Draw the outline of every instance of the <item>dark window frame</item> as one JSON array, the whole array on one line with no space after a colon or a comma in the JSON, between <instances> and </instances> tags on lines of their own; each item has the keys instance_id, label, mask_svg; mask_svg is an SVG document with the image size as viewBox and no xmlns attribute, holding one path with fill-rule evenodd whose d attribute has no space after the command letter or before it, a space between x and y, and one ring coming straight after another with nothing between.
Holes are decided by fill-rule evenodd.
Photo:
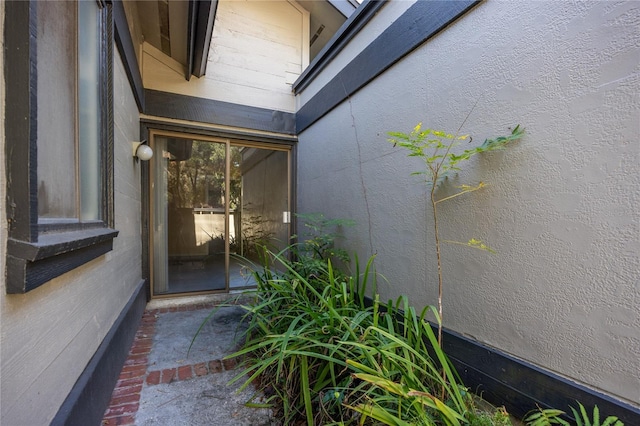
<instances>
[{"instance_id":1,"label":"dark window frame","mask_svg":"<svg viewBox=\"0 0 640 426\"><path fill-rule=\"evenodd\" d=\"M37 0L5 2L4 62L5 66L5 147L6 203L8 234L6 264L6 290L8 294L25 293L112 250L118 231L114 229L113 116L113 26L112 4L98 1L102 10L101 23L102 45L101 54L102 84L101 91L103 122L101 137L101 152L102 172L101 176L102 220L84 221L69 219L38 221L37 138L38 123L37 110L37 33L38 29Z\"/></svg>"}]
</instances>

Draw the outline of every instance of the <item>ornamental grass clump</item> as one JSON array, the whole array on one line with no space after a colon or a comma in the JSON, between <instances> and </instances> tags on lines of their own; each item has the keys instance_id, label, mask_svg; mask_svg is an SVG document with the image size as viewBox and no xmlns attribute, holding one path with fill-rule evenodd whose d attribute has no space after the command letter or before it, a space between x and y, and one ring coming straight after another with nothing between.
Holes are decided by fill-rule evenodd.
<instances>
[{"instance_id":1,"label":"ornamental grass clump","mask_svg":"<svg viewBox=\"0 0 640 426\"><path fill-rule=\"evenodd\" d=\"M366 331L361 343L350 343L360 348L363 352L375 354L373 361L361 362L351 359L346 362L356 371L353 376L367 384L365 393L357 403L348 407L362 415L362 419L370 418L375 421L391 425L434 425L438 424L453 425L467 424L468 413L473 412L473 402L466 390L461 384L460 378L439 345L433 327L425 318L429 311L438 319L436 308L429 305L418 315L413 307L409 306L407 298L403 296L397 300L395 306L387 305L387 315L381 318L378 324L370 326ZM435 394L442 389L445 390L443 399Z\"/></svg>"},{"instance_id":2,"label":"ornamental grass clump","mask_svg":"<svg viewBox=\"0 0 640 426\"><path fill-rule=\"evenodd\" d=\"M244 356L243 370L233 381L242 381L241 390L255 382L268 398L252 405L273 407L285 425L305 424L309 425L392 424L465 424L466 413L472 412L472 400L460 383L459 377L438 344L434 326L424 318L431 311L437 319L437 309L428 306L419 315L404 296L382 305L376 292L376 275L373 270L373 256L362 269L356 256L353 273L346 270L349 264L347 254L334 246L336 235L326 230L343 223L328 220L320 216L305 216L306 220L312 223L307 239L277 254L263 247L260 263L252 266L257 288L252 294L252 303L245 306L248 320L247 338L243 348L229 357ZM446 397L434 396L442 388L446 389ZM369 289L374 296L370 300L365 297ZM286 253L294 253L291 261Z\"/></svg>"},{"instance_id":3,"label":"ornamental grass clump","mask_svg":"<svg viewBox=\"0 0 640 426\"><path fill-rule=\"evenodd\" d=\"M357 347L343 342L357 342L372 322L373 311L366 306L364 296L370 275L371 259L367 264L363 273L356 279L335 271L330 260L326 261L324 269L315 264L313 277L305 277L294 269L291 263L281 255L265 251L265 267L254 273L257 282L254 303L244 307L250 315L246 341L242 350L231 356L248 355L244 371L234 380L245 380L242 389L257 380L269 396L267 403L280 411L285 424L293 424L302 418L309 425L331 422L348 421L349 415L342 405L356 386L351 376L346 359L374 358L369 354L364 353ZM281 272L274 272L278 265Z\"/></svg>"},{"instance_id":4,"label":"ornamental grass clump","mask_svg":"<svg viewBox=\"0 0 640 426\"><path fill-rule=\"evenodd\" d=\"M354 275L337 274L330 259L309 278L299 273L283 255L265 250L263 266L254 272L258 287L254 295L254 302L245 306L249 319L247 339L243 348L229 357L244 356L245 362L241 372L233 381L243 381L242 390L254 382L267 398L251 405L274 408L285 425L378 425L474 425L477 412L473 400L437 341L437 325L426 320L427 314L439 319L436 307L430 305L418 313L404 295L383 305L375 292L375 276L371 257L362 271L356 257ZM364 297L367 287L374 287L373 300Z\"/></svg>"}]
</instances>

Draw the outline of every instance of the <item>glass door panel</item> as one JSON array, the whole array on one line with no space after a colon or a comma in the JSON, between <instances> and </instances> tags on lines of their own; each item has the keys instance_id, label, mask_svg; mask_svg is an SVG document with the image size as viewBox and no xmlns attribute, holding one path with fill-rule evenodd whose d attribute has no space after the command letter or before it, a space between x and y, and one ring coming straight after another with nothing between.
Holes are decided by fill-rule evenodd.
<instances>
[{"instance_id":1,"label":"glass door panel","mask_svg":"<svg viewBox=\"0 0 640 426\"><path fill-rule=\"evenodd\" d=\"M259 251L265 246L276 253L286 247L289 242L288 152L244 146L231 146L231 179L232 193L239 193L240 197L230 210L230 220L234 234L230 238L230 250L235 256L231 256L230 287L235 288L247 285L246 277L242 275L241 259L245 258L254 262L259 261Z\"/></svg>"},{"instance_id":2,"label":"glass door panel","mask_svg":"<svg viewBox=\"0 0 640 426\"><path fill-rule=\"evenodd\" d=\"M241 288L253 285L249 274L243 273L239 256L255 260L259 243L277 250L286 247L289 237L289 154L287 150L275 150L222 141L192 139L188 137L152 135L152 141L156 154L152 160L152 180L153 242L152 295L198 292L227 291L231 288Z\"/></svg>"}]
</instances>

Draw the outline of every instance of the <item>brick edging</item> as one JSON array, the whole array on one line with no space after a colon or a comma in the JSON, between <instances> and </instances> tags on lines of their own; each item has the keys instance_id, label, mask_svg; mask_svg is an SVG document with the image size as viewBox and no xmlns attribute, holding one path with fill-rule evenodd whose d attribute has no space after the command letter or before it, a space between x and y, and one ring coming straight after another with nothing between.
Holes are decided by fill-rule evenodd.
<instances>
[{"instance_id":1,"label":"brick edging","mask_svg":"<svg viewBox=\"0 0 640 426\"><path fill-rule=\"evenodd\" d=\"M150 352L157 318L155 310L151 311L145 311L139 327L135 335L134 340L115 387L108 407L104 414L102 426L135 425L135 415L139 407L140 396L148 363L148 356Z\"/></svg>"},{"instance_id":2,"label":"brick edging","mask_svg":"<svg viewBox=\"0 0 640 426\"><path fill-rule=\"evenodd\" d=\"M147 372L148 364L148 357L151 350L158 313L193 311L203 309L211 309L221 304L213 302L172 307L145 310L139 327L135 335L134 340L115 387L108 407L104 414L102 424L104 426L128 426L135 425L135 416L140 404L140 395L144 383L152 384L169 383L179 380L186 380L196 377L232 369L237 365L237 359L217 360L174 368ZM157 374L159 383L153 383Z\"/></svg>"},{"instance_id":3,"label":"brick edging","mask_svg":"<svg viewBox=\"0 0 640 426\"><path fill-rule=\"evenodd\" d=\"M235 369L240 361L239 356L235 358L216 360L194 364L185 365L174 368L150 371L147 373L145 383L148 385L166 384L178 381L190 380L190 379L207 375Z\"/></svg>"}]
</instances>

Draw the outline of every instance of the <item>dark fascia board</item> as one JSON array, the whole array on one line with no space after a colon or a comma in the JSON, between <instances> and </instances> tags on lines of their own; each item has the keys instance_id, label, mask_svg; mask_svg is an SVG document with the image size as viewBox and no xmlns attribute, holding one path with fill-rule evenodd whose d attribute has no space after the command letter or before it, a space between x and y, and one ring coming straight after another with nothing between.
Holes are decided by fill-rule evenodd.
<instances>
[{"instance_id":1,"label":"dark fascia board","mask_svg":"<svg viewBox=\"0 0 640 426\"><path fill-rule=\"evenodd\" d=\"M148 141L149 129L173 132L192 134L196 134L223 139L230 139L247 141L264 143L268 144L272 143L293 146L297 143L297 137L293 135L285 135L279 134L275 135L265 134L257 134L249 130L221 128L212 128L209 126L197 123L168 123L164 120L160 118L143 118L139 121L144 129L142 133Z\"/></svg>"},{"instance_id":2,"label":"dark fascia board","mask_svg":"<svg viewBox=\"0 0 640 426\"><path fill-rule=\"evenodd\" d=\"M195 26L197 18L197 4L196 0L188 0L188 15L187 38L187 65L185 71L185 79L189 82L193 69L194 50L195 40Z\"/></svg>"},{"instance_id":3,"label":"dark fascia board","mask_svg":"<svg viewBox=\"0 0 640 426\"><path fill-rule=\"evenodd\" d=\"M90 361L85 368L51 422L51 426L74 425L96 425L100 424L125 361L139 325L146 305L145 288L147 287L145 281L140 281L136 287L133 294L104 338Z\"/></svg>"},{"instance_id":4,"label":"dark fascia board","mask_svg":"<svg viewBox=\"0 0 640 426\"><path fill-rule=\"evenodd\" d=\"M116 44L124 65L125 71L131 87L139 112L144 111L145 107L144 89L142 80L133 42L130 33L122 0L113 0L113 12L115 31L115 38Z\"/></svg>"},{"instance_id":5,"label":"dark fascia board","mask_svg":"<svg viewBox=\"0 0 640 426\"><path fill-rule=\"evenodd\" d=\"M193 75L197 77L201 77L205 75L208 61L207 62L218 4L218 0L199 0L197 3L197 10L195 24L195 35L193 61L191 65Z\"/></svg>"},{"instance_id":6,"label":"dark fascia board","mask_svg":"<svg viewBox=\"0 0 640 426\"><path fill-rule=\"evenodd\" d=\"M154 116L193 121L205 123L245 128L250 129L291 135L295 135L295 115L291 113L225 102L147 89L145 90L146 108L145 113Z\"/></svg>"},{"instance_id":7,"label":"dark fascia board","mask_svg":"<svg viewBox=\"0 0 640 426\"><path fill-rule=\"evenodd\" d=\"M299 134L331 110L404 57L410 53L480 2L480 0L421 0L414 4L379 36L374 40L300 109L296 115L296 129Z\"/></svg>"},{"instance_id":8,"label":"dark fascia board","mask_svg":"<svg viewBox=\"0 0 640 426\"><path fill-rule=\"evenodd\" d=\"M347 18L349 18L354 11L355 11L356 7L353 3L348 0L327 0L337 11Z\"/></svg>"},{"instance_id":9,"label":"dark fascia board","mask_svg":"<svg viewBox=\"0 0 640 426\"><path fill-rule=\"evenodd\" d=\"M382 7L386 4L387 0L366 0L361 5L343 24L316 56L308 67L303 72L293 84L293 91L297 94L302 92L317 76L338 54L373 17Z\"/></svg>"}]
</instances>

